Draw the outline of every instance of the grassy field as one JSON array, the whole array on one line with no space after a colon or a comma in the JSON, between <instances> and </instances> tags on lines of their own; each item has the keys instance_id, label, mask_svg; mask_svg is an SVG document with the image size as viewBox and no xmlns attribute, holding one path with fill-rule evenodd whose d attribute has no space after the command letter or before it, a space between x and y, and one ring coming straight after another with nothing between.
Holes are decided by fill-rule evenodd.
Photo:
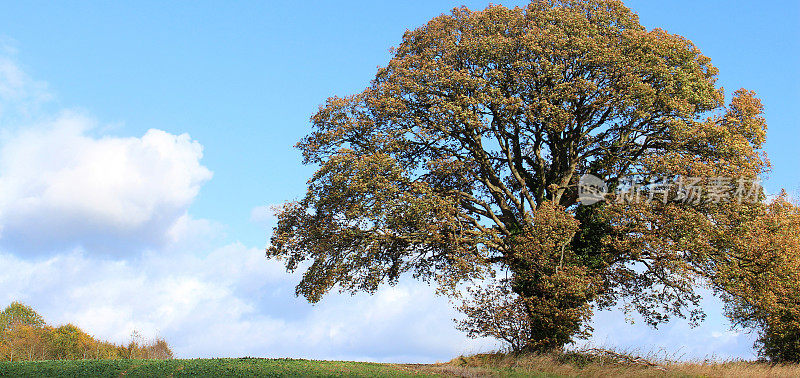
<instances>
[{"instance_id":1,"label":"grassy field","mask_svg":"<svg viewBox=\"0 0 800 378\"><path fill-rule=\"evenodd\" d=\"M458 358L446 363L434 364L383 364L362 362L322 361L295 359L258 359L252 358L230 359L154 360L91 360L23 362L0 362L0 377L10 376L15 377L147 377L221 376L230 377L274 376L358 377L389 376L442 377L476 377L493 376L516 377L755 377L800 377L800 368L796 365L774 365L750 362L721 362L641 363L637 361L622 363L617 359L590 357L574 355L511 357L501 354L485 354Z\"/></svg>"},{"instance_id":2,"label":"grassy field","mask_svg":"<svg viewBox=\"0 0 800 378\"><path fill-rule=\"evenodd\" d=\"M319 361L296 359L265 359L244 358L240 359L144 360L88 360L64 361L0 362L0 376L51 377L154 377L215 376L238 377L267 376L314 376L325 377L348 376L364 377L379 376L432 376L410 366L359 362Z\"/></svg>"}]
</instances>

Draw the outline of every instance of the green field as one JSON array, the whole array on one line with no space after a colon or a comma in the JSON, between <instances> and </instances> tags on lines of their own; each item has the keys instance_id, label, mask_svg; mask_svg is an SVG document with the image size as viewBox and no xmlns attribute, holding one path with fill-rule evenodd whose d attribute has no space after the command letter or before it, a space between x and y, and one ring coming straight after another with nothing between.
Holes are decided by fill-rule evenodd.
<instances>
[{"instance_id":1,"label":"green field","mask_svg":"<svg viewBox=\"0 0 800 378\"><path fill-rule=\"evenodd\" d=\"M0 362L0 376L51 377L119 377L123 376L142 377L226 376L231 377L276 376L317 376L324 377L347 376L367 377L374 376L437 376L433 374L426 374L409 365L384 364L361 362L319 361L296 359L266 359L243 358L235 359L150 360L101 360Z\"/></svg>"}]
</instances>

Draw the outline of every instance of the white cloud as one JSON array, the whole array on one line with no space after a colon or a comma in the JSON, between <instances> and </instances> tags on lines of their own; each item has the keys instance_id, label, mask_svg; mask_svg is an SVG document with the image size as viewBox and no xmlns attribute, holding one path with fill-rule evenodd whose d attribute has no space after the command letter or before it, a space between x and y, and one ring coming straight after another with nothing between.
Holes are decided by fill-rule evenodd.
<instances>
[{"instance_id":1,"label":"white cloud","mask_svg":"<svg viewBox=\"0 0 800 378\"><path fill-rule=\"evenodd\" d=\"M45 83L31 79L14 60L16 51L11 40L0 38L0 247L21 255L44 255L83 246L88 253L120 256L147 248L197 244L198 235L186 235L187 223L196 224L190 229L205 231L221 227L214 222L193 219L186 213L202 184L211 178L211 172L201 164L202 146L187 134L175 135L153 128L140 137L97 136L99 129L92 118L69 110L46 112L42 106L52 98Z\"/></svg>"},{"instance_id":2,"label":"white cloud","mask_svg":"<svg viewBox=\"0 0 800 378\"><path fill-rule=\"evenodd\" d=\"M223 225L215 221L207 219L198 219L193 217L186 213L177 219L166 232L168 236L169 242L168 249L182 251L195 250L193 251L207 250L216 241L220 240L225 236Z\"/></svg>"},{"instance_id":3,"label":"white cloud","mask_svg":"<svg viewBox=\"0 0 800 378\"><path fill-rule=\"evenodd\" d=\"M166 255L152 253L126 261L100 259L76 251L37 261L30 261L9 255L0 255L0 300L6 303L12 300L23 300L38 310L52 323L72 322L97 336L121 343L127 341L132 330L137 329L147 337L160 335L166 338L180 357L256 356L359 359L405 362L447 360L459 354L490 350L492 342L466 340L462 334L454 329L450 319L455 315L446 299L434 295L432 288L410 280L380 291L374 296L333 294L314 306L292 295L299 276L286 274L280 262L265 260L262 250L231 243L202 256L186 253Z\"/></svg>"},{"instance_id":4,"label":"white cloud","mask_svg":"<svg viewBox=\"0 0 800 378\"><path fill-rule=\"evenodd\" d=\"M43 125L17 132L4 140L0 149L0 243L12 250L28 253L41 253L84 245L91 252L123 254L130 249L162 245L175 235L169 235L170 228L183 218L203 183L211 178L211 172L201 164L202 146L187 134L175 135L153 128L140 137L93 137L88 134L95 124L91 119L69 112L65 112Z\"/></svg>"}]
</instances>

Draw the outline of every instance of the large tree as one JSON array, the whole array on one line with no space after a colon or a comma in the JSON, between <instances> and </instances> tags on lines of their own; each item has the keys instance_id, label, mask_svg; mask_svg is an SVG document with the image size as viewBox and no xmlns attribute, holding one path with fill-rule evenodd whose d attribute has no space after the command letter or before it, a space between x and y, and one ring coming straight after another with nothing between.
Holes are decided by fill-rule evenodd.
<instances>
[{"instance_id":1,"label":"large tree","mask_svg":"<svg viewBox=\"0 0 800 378\"><path fill-rule=\"evenodd\" d=\"M511 276L503 281L525 315L522 349L541 351L560 347L588 331L583 326L595 307L620 303L655 325L674 315L701 319L694 290L698 279L716 275L731 250L722 228L754 204L720 200L719 190L732 193L768 168L760 150L766 134L761 104L752 91L737 90L727 106L723 90L715 85L717 70L689 39L658 29L647 30L619 0L536 1L524 8L491 7L479 12L460 7L408 32L367 89L349 97L330 97L312 118L313 131L298 144L306 164L318 165L304 198L283 206L266 255L285 259L287 270L305 269L296 292L315 302L331 289L374 292L382 283L394 283L405 273L438 283L442 293L459 296L463 284L483 282L503 270ZM580 207L577 181L586 173L604 178L612 190L625 187L624 179L634 178L642 185L637 193L655 198L653 179L701 178L700 184L716 183L717 196L698 191L698 201L677 201L688 194L676 187L660 192L664 201L629 201L610 194L607 201Z\"/></svg>"}]
</instances>

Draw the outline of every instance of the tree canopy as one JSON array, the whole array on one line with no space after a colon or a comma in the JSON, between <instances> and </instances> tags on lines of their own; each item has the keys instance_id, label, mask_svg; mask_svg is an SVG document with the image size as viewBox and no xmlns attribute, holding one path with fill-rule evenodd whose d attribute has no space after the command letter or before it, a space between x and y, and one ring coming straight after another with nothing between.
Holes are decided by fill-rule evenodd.
<instances>
[{"instance_id":1,"label":"tree canopy","mask_svg":"<svg viewBox=\"0 0 800 378\"><path fill-rule=\"evenodd\" d=\"M40 327L45 324L44 319L32 308L20 302L13 302L0 312L0 332L8 331L20 326L27 326Z\"/></svg>"}]
</instances>

